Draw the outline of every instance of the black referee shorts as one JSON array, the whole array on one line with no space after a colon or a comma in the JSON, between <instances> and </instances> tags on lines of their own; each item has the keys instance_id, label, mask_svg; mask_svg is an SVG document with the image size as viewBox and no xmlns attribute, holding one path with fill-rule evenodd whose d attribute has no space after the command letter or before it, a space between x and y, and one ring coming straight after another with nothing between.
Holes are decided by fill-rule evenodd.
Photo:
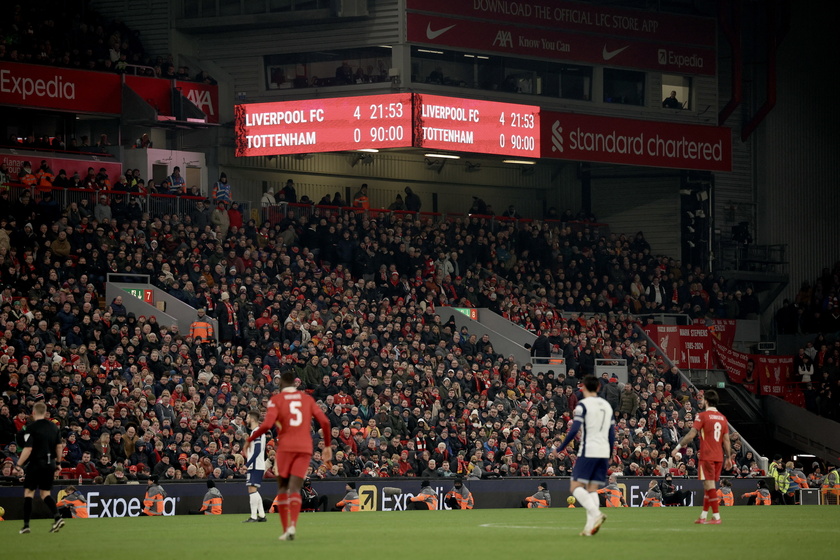
<instances>
[{"instance_id":1,"label":"black referee shorts","mask_svg":"<svg viewBox=\"0 0 840 560\"><path fill-rule=\"evenodd\" d=\"M27 466L25 471L24 488L28 490L51 490L53 486L55 468L49 465L42 465L32 464Z\"/></svg>"}]
</instances>

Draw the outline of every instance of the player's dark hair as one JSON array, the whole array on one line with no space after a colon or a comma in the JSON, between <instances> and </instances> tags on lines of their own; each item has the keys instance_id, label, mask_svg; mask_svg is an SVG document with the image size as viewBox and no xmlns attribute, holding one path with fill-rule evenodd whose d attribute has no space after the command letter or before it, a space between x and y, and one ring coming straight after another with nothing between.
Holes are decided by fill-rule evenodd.
<instances>
[{"instance_id":1,"label":"player's dark hair","mask_svg":"<svg viewBox=\"0 0 840 560\"><path fill-rule=\"evenodd\" d=\"M597 393L600 389L600 381L595 377L591 375L588 375L583 378L583 384L586 389L590 392Z\"/></svg>"},{"instance_id":2,"label":"player's dark hair","mask_svg":"<svg viewBox=\"0 0 840 560\"><path fill-rule=\"evenodd\" d=\"M280 378L282 385L287 386L293 386L295 381L295 373L291 370L287 370L282 372Z\"/></svg>"},{"instance_id":3,"label":"player's dark hair","mask_svg":"<svg viewBox=\"0 0 840 560\"><path fill-rule=\"evenodd\" d=\"M259 411L255 410L250 410L247 415L250 419L252 417L257 422L261 421L260 420L260 415Z\"/></svg>"},{"instance_id":4,"label":"player's dark hair","mask_svg":"<svg viewBox=\"0 0 840 560\"><path fill-rule=\"evenodd\" d=\"M720 401L718 393L714 390L708 390L704 392L704 398L706 402L707 406L716 407Z\"/></svg>"}]
</instances>

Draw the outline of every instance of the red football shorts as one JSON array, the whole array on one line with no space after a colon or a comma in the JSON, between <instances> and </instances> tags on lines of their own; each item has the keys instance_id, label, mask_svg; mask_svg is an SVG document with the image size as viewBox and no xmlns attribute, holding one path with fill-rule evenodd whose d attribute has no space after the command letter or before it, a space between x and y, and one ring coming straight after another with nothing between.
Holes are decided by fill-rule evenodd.
<instances>
[{"instance_id":1,"label":"red football shorts","mask_svg":"<svg viewBox=\"0 0 840 560\"><path fill-rule=\"evenodd\" d=\"M699 480L711 480L718 481L721 473L723 464L722 462L704 461L700 460L698 468L698 476Z\"/></svg>"},{"instance_id":2,"label":"red football shorts","mask_svg":"<svg viewBox=\"0 0 840 560\"><path fill-rule=\"evenodd\" d=\"M287 479L291 476L296 476L301 478L305 478L311 459L311 453L295 452L287 452L277 451L275 458L277 469L277 474L278 478Z\"/></svg>"}]
</instances>

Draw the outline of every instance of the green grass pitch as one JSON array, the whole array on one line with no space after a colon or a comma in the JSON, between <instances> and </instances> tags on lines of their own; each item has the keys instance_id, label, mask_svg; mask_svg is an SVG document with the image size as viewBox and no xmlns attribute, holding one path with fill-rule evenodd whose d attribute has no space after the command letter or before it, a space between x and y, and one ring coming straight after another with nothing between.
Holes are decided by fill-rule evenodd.
<instances>
[{"instance_id":1,"label":"green grass pitch","mask_svg":"<svg viewBox=\"0 0 840 560\"><path fill-rule=\"evenodd\" d=\"M32 534L19 535L20 521L0 522L0 547L4 558L48 559L54 560L86 558L153 559L229 558L254 559L280 554L283 559L362 558L370 560L383 556L400 559L465 558L469 559L575 557L636 560L667 557L709 559L745 558L778 559L836 558L840 553L840 506L787 506L755 507L744 506L723 509L721 526L693 525L700 508L639 508L601 509L609 516L601 531L594 537L579 537L584 521L584 510L563 508L536 510L496 509L464 511L413 512L302 513L295 542L278 542L280 532L278 516L270 514L268 523L243 524L244 515L69 520L59 534L48 534L50 520L32 520Z\"/></svg>"}]
</instances>

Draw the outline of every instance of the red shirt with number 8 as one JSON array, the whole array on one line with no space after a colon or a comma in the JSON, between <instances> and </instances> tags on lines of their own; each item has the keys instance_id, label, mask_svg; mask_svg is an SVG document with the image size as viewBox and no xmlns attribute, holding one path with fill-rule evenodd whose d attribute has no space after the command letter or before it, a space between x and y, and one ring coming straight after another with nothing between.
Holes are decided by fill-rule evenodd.
<instances>
[{"instance_id":1,"label":"red shirt with number 8","mask_svg":"<svg viewBox=\"0 0 840 560\"><path fill-rule=\"evenodd\" d=\"M723 462L723 438L728 436L728 424L724 415L719 412L714 408L710 408L697 414L694 420L693 426L696 430L700 437L699 459L702 461L717 462Z\"/></svg>"}]
</instances>

